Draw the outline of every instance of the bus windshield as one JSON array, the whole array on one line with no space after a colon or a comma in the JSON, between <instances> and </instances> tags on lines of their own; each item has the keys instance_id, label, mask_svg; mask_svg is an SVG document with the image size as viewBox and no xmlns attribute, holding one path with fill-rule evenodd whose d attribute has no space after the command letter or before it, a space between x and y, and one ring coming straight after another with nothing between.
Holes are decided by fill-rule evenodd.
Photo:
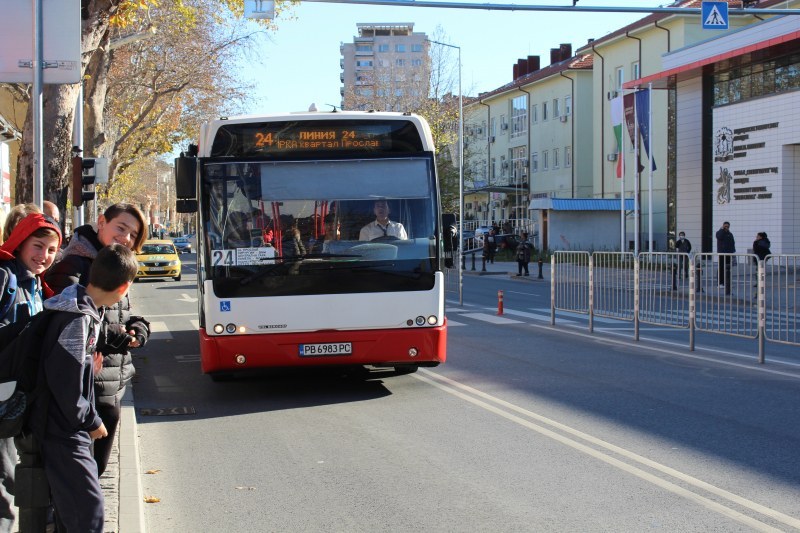
<instances>
[{"instance_id":1,"label":"bus windshield","mask_svg":"<svg viewBox=\"0 0 800 533\"><path fill-rule=\"evenodd\" d=\"M209 158L201 164L202 181L201 220L205 228L206 279L213 280L215 294L222 297L431 290L438 261L436 191L432 156L421 155L411 157L334 160L232 162Z\"/></svg>"}]
</instances>

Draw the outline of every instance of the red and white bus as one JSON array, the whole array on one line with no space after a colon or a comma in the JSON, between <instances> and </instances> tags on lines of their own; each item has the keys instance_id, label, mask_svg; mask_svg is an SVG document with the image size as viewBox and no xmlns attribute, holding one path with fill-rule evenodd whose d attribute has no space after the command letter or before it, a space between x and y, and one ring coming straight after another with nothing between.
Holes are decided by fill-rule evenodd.
<instances>
[{"instance_id":1,"label":"red and white bus","mask_svg":"<svg viewBox=\"0 0 800 533\"><path fill-rule=\"evenodd\" d=\"M413 114L368 112L307 113L221 118L203 125L198 144L175 161L179 212L198 212L197 251L201 369L215 378L253 368L334 365L370 365L414 372L418 366L436 366L446 360L446 323L444 311L444 268L451 265L453 239L444 238L456 217L441 214L432 136L425 120Z\"/></svg>"}]
</instances>

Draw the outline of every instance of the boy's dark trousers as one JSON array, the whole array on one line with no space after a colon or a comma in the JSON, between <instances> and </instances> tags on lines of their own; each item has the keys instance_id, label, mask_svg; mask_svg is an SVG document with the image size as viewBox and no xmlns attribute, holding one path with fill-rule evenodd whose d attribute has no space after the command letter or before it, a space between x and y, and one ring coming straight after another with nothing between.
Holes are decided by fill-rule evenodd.
<instances>
[{"instance_id":1,"label":"boy's dark trousers","mask_svg":"<svg viewBox=\"0 0 800 533\"><path fill-rule=\"evenodd\" d=\"M121 413L120 396L118 395L113 398L113 403L106 403L107 398L103 398L103 401L96 401L96 408L98 415L103 421L108 433L107 437L92 442L92 450L93 456L97 464L98 476L102 476L106 469L109 461L112 450L114 438L118 427Z\"/></svg>"},{"instance_id":2,"label":"boy's dark trousers","mask_svg":"<svg viewBox=\"0 0 800 533\"><path fill-rule=\"evenodd\" d=\"M104 500L98 477L96 464L90 449L90 439L85 431L66 439L62 438L44 439L41 445L43 462L50 487L59 533L104 533Z\"/></svg>"}]
</instances>

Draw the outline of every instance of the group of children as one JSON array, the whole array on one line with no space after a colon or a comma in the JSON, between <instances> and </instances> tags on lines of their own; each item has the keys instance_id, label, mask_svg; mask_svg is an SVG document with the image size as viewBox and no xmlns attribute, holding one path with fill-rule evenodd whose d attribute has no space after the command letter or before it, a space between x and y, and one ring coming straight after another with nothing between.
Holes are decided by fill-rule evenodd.
<instances>
[{"instance_id":1,"label":"group of children","mask_svg":"<svg viewBox=\"0 0 800 533\"><path fill-rule=\"evenodd\" d=\"M27 432L36 440L49 486L56 530L60 532L102 532L104 528L104 504L99 478L107 465L120 413L120 400L134 372L129 349L144 345L150 334L149 325L144 318L132 315L127 294L136 274L138 265L135 255L146 237L146 226L143 215L134 205L120 203L107 209L95 225L76 227L67 246L61 249L62 235L57 221L33 208L8 220L0 253L0 327L32 316L46 309L54 310L43 339L39 378L46 392L33 400ZM14 480L18 453L13 439L0 439L0 533L11 532L14 524Z\"/></svg>"}]
</instances>

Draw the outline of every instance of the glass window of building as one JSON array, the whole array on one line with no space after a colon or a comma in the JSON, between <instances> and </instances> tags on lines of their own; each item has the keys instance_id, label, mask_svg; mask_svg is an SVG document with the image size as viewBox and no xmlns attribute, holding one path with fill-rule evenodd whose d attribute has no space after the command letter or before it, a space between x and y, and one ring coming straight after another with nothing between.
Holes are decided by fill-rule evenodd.
<instances>
[{"instance_id":1,"label":"glass window of building","mask_svg":"<svg viewBox=\"0 0 800 533\"><path fill-rule=\"evenodd\" d=\"M640 63L637 61L632 64L632 79L638 79L641 77L640 72Z\"/></svg>"},{"instance_id":2,"label":"glass window of building","mask_svg":"<svg viewBox=\"0 0 800 533\"><path fill-rule=\"evenodd\" d=\"M494 137L495 135L496 137L496 119L497 118L493 117L490 120L490 136Z\"/></svg>"},{"instance_id":3,"label":"glass window of building","mask_svg":"<svg viewBox=\"0 0 800 533\"><path fill-rule=\"evenodd\" d=\"M568 146L564 148L564 166L569 169L572 165L572 153L571 146Z\"/></svg>"},{"instance_id":4,"label":"glass window of building","mask_svg":"<svg viewBox=\"0 0 800 533\"><path fill-rule=\"evenodd\" d=\"M552 151L552 155L553 169L558 169L560 165L559 160L560 152L558 148L554 148Z\"/></svg>"},{"instance_id":5,"label":"glass window of building","mask_svg":"<svg viewBox=\"0 0 800 533\"><path fill-rule=\"evenodd\" d=\"M399 67L405 66L405 59L396 59L395 63L396 65L397 66L401 66Z\"/></svg>"},{"instance_id":6,"label":"glass window of building","mask_svg":"<svg viewBox=\"0 0 800 533\"><path fill-rule=\"evenodd\" d=\"M564 107L564 114L568 116L572 114L572 96L570 95L566 95L564 99L565 104Z\"/></svg>"},{"instance_id":7,"label":"glass window of building","mask_svg":"<svg viewBox=\"0 0 800 533\"><path fill-rule=\"evenodd\" d=\"M531 119L532 123L538 123L538 105L534 103L531 107Z\"/></svg>"},{"instance_id":8,"label":"glass window of building","mask_svg":"<svg viewBox=\"0 0 800 533\"><path fill-rule=\"evenodd\" d=\"M543 171L547 171L549 162L548 152L549 151L545 150L542 153L542 169Z\"/></svg>"},{"instance_id":9,"label":"glass window of building","mask_svg":"<svg viewBox=\"0 0 800 533\"><path fill-rule=\"evenodd\" d=\"M512 110L511 121L512 129L511 138L525 134L527 131L527 95L522 95L512 99Z\"/></svg>"},{"instance_id":10,"label":"glass window of building","mask_svg":"<svg viewBox=\"0 0 800 533\"><path fill-rule=\"evenodd\" d=\"M373 49L372 45L357 45L356 48L356 52L371 52L374 50Z\"/></svg>"},{"instance_id":11,"label":"glass window of building","mask_svg":"<svg viewBox=\"0 0 800 533\"><path fill-rule=\"evenodd\" d=\"M556 98L554 99L553 100L553 119L558 118L561 116L560 109L560 99Z\"/></svg>"},{"instance_id":12,"label":"glass window of building","mask_svg":"<svg viewBox=\"0 0 800 533\"><path fill-rule=\"evenodd\" d=\"M548 120L548 103L543 101L542 106L542 118L543 122Z\"/></svg>"},{"instance_id":13,"label":"glass window of building","mask_svg":"<svg viewBox=\"0 0 800 533\"><path fill-rule=\"evenodd\" d=\"M531 158L531 168L533 173L539 172L538 171L538 152L533 152Z\"/></svg>"},{"instance_id":14,"label":"glass window of building","mask_svg":"<svg viewBox=\"0 0 800 533\"><path fill-rule=\"evenodd\" d=\"M388 52L389 50L389 45L387 44L379 44L378 47L378 51L381 52Z\"/></svg>"},{"instance_id":15,"label":"glass window of building","mask_svg":"<svg viewBox=\"0 0 800 533\"><path fill-rule=\"evenodd\" d=\"M411 65L416 67L421 66L422 66L422 60L420 59L412 59L411 64Z\"/></svg>"},{"instance_id":16,"label":"glass window of building","mask_svg":"<svg viewBox=\"0 0 800 533\"><path fill-rule=\"evenodd\" d=\"M406 45L404 44L396 44L395 47L395 52L402 53L406 52Z\"/></svg>"},{"instance_id":17,"label":"glass window of building","mask_svg":"<svg viewBox=\"0 0 800 533\"><path fill-rule=\"evenodd\" d=\"M421 44L413 44L411 48L411 51L414 52L423 52L423 45Z\"/></svg>"},{"instance_id":18,"label":"glass window of building","mask_svg":"<svg viewBox=\"0 0 800 533\"><path fill-rule=\"evenodd\" d=\"M616 89L617 91L621 91L625 80L624 75L624 68L622 67L617 67L615 73L616 71Z\"/></svg>"}]
</instances>

